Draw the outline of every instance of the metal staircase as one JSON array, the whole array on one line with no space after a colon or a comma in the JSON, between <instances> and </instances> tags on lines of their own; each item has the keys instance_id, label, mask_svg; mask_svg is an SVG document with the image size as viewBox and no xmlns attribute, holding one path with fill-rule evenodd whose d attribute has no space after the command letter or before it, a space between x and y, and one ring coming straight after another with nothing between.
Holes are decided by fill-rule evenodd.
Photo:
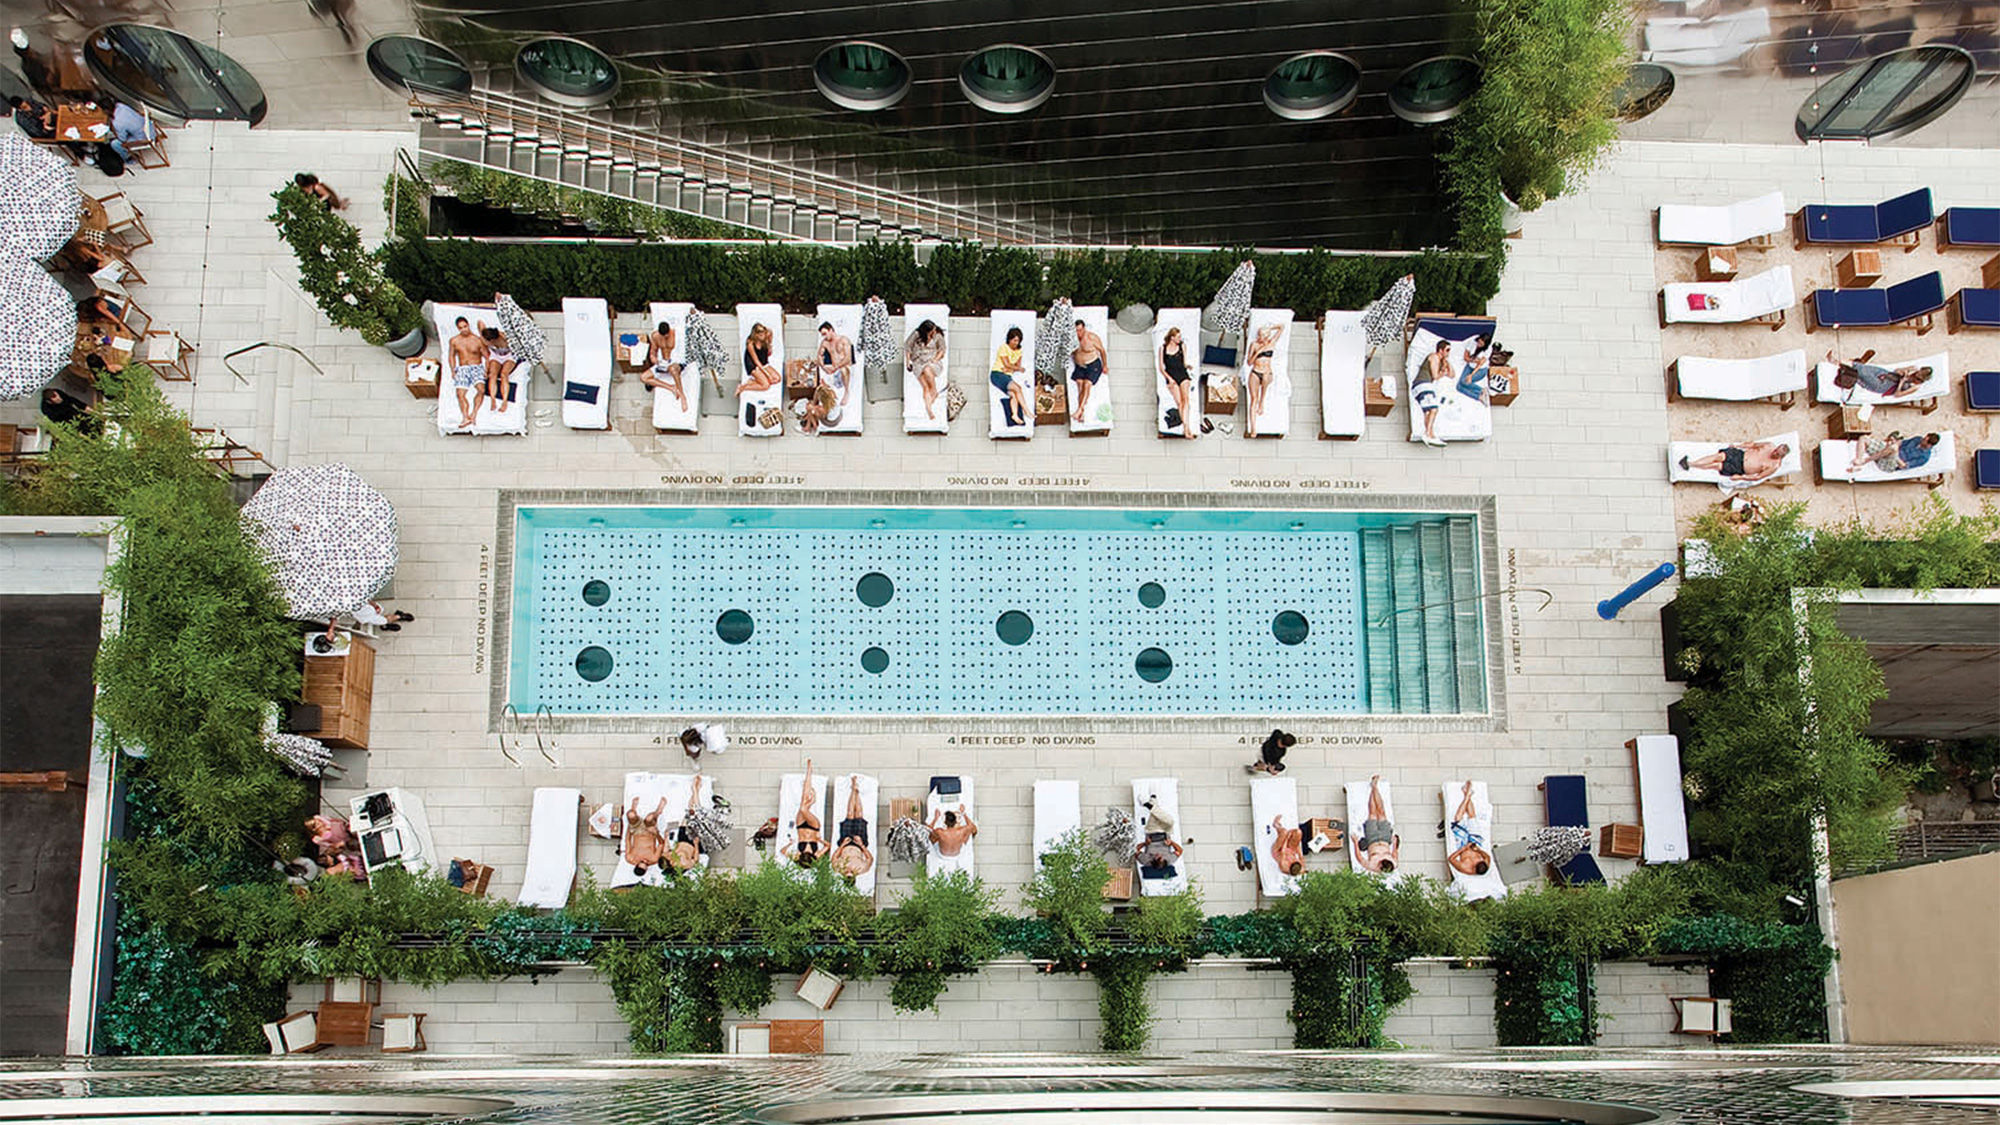
<instances>
[{"instance_id":1,"label":"metal staircase","mask_svg":"<svg viewBox=\"0 0 2000 1125\"><path fill-rule=\"evenodd\" d=\"M659 135L615 111L577 111L495 90L480 89L451 102L412 101L412 116L419 120L419 163L450 159L747 227L782 239L842 244L904 238L920 241L968 240L991 244L1046 244L1063 241L1062 231L868 185L857 176L836 176L766 156Z\"/></svg>"},{"instance_id":2,"label":"metal staircase","mask_svg":"<svg viewBox=\"0 0 2000 1125\"><path fill-rule=\"evenodd\" d=\"M1457 516L1360 531L1363 627L1369 710L1376 713L1474 713L1486 709L1478 545L1474 519Z\"/></svg>"}]
</instances>

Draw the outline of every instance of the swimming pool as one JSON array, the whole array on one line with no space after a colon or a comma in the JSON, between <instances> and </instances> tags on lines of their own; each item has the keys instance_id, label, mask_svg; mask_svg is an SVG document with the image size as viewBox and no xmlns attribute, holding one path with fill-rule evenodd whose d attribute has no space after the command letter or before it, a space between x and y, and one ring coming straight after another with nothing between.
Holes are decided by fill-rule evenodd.
<instances>
[{"instance_id":1,"label":"swimming pool","mask_svg":"<svg viewBox=\"0 0 2000 1125\"><path fill-rule=\"evenodd\" d=\"M506 700L521 710L590 715L1262 715L1392 712L1466 713L1484 710L1483 690L1448 699L1395 695L1376 641L1416 626L1400 662L1436 679L1484 679L1476 596L1465 603L1472 634L1451 629L1452 608L1418 604L1428 581L1452 568L1390 557L1390 536L1427 528L1463 531L1463 571L1478 592L1475 516L1337 511L1047 508L519 506L516 510ZM1427 638L1421 627L1441 615L1446 625Z\"/></svg>"}]
</instances>

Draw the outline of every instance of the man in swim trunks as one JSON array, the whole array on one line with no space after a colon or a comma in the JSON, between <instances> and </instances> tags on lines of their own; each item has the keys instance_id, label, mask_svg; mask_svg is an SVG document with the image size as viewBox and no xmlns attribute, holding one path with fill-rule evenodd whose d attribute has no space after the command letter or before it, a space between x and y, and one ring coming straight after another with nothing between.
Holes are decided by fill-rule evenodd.
<instances>
[{"instance_id":1,"label":"man in swim trunks","mask_svg":"<svg viewBox=\"0 0 2000 1125\"><path fill-rule=\"evenodd\" d=\"M1441 402L1436 383L1450 380L1450 360L1451 340L1440 340L1432 354L1424 359L1413 376L1411 389L1413 404L1423 413L1423 431L1422 440L1427 446L1442 447L1445 443L1435 436L1435 420Z\"/></svg>"},{"instance_id":2,"label":"man in swim trunks","mask_svg":"<svg viewBox=\"0 0 2000 1125\"><path fill-rule=\"evenodd\" d=\"M928 824L930 841L936 846L940 855L946 857L954 857L960 854L965 844L978 833L978 826L961 811L943 811L941 825L936 814Z\"/></svg>"},{"instance_id":3,"label":"man in swim trunks","mask_svg":"<svg viewBox=\"0 0 2000 1125\"><path fill-rule=\"evenodd\" d=\"M1679 465L1684 469L1718 472L1728 480L1758 483L1778 473L1790 451L1786 443L1751 442L1726 446L1716 453L1693 459L1682 457Z\"/></svg>"},{"instance_id":4,"label":"man in swim trunks","mask_svg":"<svg viewBox=\"0 0 2000 1125\"><path fill-rule=\"evenodd\" d=\"M1276 835L1271 848L1271 853L1280 871L1285 875L1296 876L1304 872L1302 831L1299 827L1286 828L1283 824L1283 816L1281 812L1271 822Z\"/></svg>"},{"instance_id":5,"label":"man in swim trunks","mask_svg":"<svg viewBox=\"0 0 2000 1125\"><path fill-rule=\"evenodd\" d=\"M657 323L655 329L647 338L652 360L647 371L642 374L642 384L667 390L675 396L681 409L685 411L689 405L682 383L683 364L672 362L671 358L675 347L675 333L670 323L664 320Z\"/></svg>"},{"instance_id":6,"label":"man in swim trunks","mask_svg":"<svg viewBox=\"0 0 2000 1125\"><path fill-rule=\"evenodd\" d=\"M811 760L808 758L799 806L794 820L795 842L780 849L782 853L802 867L809 867L825 854L826 847L822 832L822 824L817 814L812 783Z\"/></svg>"},{"instance_id":7,"label":"man in swim trunks","mask_svg":"<svg viewBox=\"0 0 2000 1125\"><path fill-rule=\"evenodd\" d=\"M1024 335L1019 327L1010 327L1005 334L1003 344L996 350L989 376L991 385L1002 394L1001 405L1006 426L1011 427L1025 426L1029 420L1029 404L1026 393L1017 377L1023 371L1022 358Z\"/></svg>"},{"instance_id":8,"label":"man in swim trunks","mask_svg":"<svg viewBox=\"0 0 2000 1125\"><path fill-rule=\"evenodd\" d=\"M1077 346L1072 352L1073 369L1072 378L1077 385L1077 402L1073 417L1078 424L1084 423L1088 400L1097 383L1106 373L1107 352L1102 337L1090 330L1080 318L1075 324Z\"/></svg>"},{"instance_id":9,"label":"man in swim trunks","mask_svg":"<svg viewBox=\"0 0 2000 1125\"><path fill-rule=\"evenodd\" d=\"M857 777L851 774L849 784L850 796L845 815L840 823L836 847L830 862L835 871L851 879L857 878L871 869L874 861L872 853L868 847L869 827L862 801Z\"/></svg>"},{"instance_id":10,"label":"man in swim trunks","mask_svg":"<svg viewBox=\"0 0 2000 1125\"><path fill-rule=\"evenodd\" d=\"M851 339L838 333L830 322L822 322L819 326L820 342L818 356L818 382L823 386L829 386L835 391L839 406L844 409L849 402L853 380L854 347Z\"/></svg>"},{"instance_id":11,"label":"man in swim trunks","mask_svg":"<svg viewBox=\"0 0 2000 1125\"><path fill-rule=\"evenodd\" d=\"M447 344L451 368L452 383L461 415L461 429L470 429L485 395L487 348L485 342L474 332L467 318L460 315L455 321L457 332ZM468 391L472 392L471 403L468 407Z\"/></svg>"},{"instance_id":12,"label":"man in swim trunks","mask_svg":"<svg viewBox=\"0 0 2000 1125\"><path fill-rule=\"evenodd\" d=\"M648 868L659 863L665 850L664 840L658 828L658 823L666 805L665 797L661 797L653 812L641 817L638 808L638 799L634 797L625 815L625 861L632 865L634 874L643 876Z\"/></svg>"},{"instance_id":13,"label":"man in swim trunks","mask_svg":"<svg viewBox=\"0 0 2000 1125\"><path fill-rule=\"evenodd\" d=\"M481 325L481 334L487 349L486 371L487 379L486 387L489 398L494 402L504 404L506 400L506 390L518 362L511 351L510 343L500 329Z\"/></svg>"},{"instance_id":14,"label":"man in swim trunks","mask_svg":"<svg viewBox=\"0 0 2000 1125\"><path fill-rule=\"evenodd\" d=\"M1367 815L1356 843L1358 867L1366 871L1386 875L1395 871L1401 838L1395 832L1379 790L1379 775L1371 777Z\"/></svg>"},{"instance_id":15,"label":"man in swim trunks","mask_svg":"<svg viewBox=\"0 0 2000 1125\"><path fill-rule=\"evenodd\" d=\"M1464 874L1478 876L1486 874L1491 869L1492 857L1488 850L1490 830L1478 816L1473 794L1473 783L1469 781L1464 784L1462 800L1454 811L1449 825L1450 841L1454 848L1448 856L1449 866Z\"/></svg>"}]
</instances>

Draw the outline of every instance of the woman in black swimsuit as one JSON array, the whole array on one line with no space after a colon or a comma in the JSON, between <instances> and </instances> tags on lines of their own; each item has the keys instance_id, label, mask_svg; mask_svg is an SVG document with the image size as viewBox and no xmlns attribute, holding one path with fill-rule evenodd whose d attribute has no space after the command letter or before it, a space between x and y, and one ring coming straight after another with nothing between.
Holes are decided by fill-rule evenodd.
<instances>
[{"instance_id":1,"label":"woman in black swimsuit","mask_svg":"<svg viewBox=\"0 0 2000 1125\"><path fill-rule=\"evenodd\" d=\"M825 853L826 848L813 790L810 759L808 759L799 807L794 820L795 842L780 850L801 867L809 867Z\"/></svg>"},{"instance_id":2,"label":"woman in black swimsuit","mask_svg":"<svg viewBox=\"0 0 2000 1125\"><path fill-rule=\"evenodd\" d=\"M1186 363L1185 346L1180 327L1168 328L1158 359L1159 374L1165 379L1179 411L1183 437L1194 440L1198 435L1198 428L1191 413L1189 394L1191 376Z\"/></svg>"},{"instance_id":3,"label":"woman in black swimsuit","mask_svg":"<svg viewBox=\"0 0 2000 1125\"><path fill-rule=\"evenodd\" d=\"M765 390L782 382L782 374L769 363L773 348L772 330L763 324L755 324L748 335L743 356L744 376L736 391L738 397L748 392Z\"/></svg>"}]
</instances>

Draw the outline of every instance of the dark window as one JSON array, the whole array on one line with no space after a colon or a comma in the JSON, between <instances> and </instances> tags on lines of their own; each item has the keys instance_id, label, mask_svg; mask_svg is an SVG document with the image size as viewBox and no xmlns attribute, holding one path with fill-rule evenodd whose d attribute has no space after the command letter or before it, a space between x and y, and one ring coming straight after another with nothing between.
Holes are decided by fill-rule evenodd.
<instances>
[{"instance_id":1,"label":"dark window","mask_svg":"<svg viewBox=\"0 0 2000 1125\"><path fill-rule=\"evenodd\" d=\"M813 71L815 84L821 94L836 105L859 111L872 111L890 107L901 101L911 87L911 70L902 58L886 48L867 42L846 42L827 47L815 61Z\"/></svg>"},{"instance_id":2,"label":"dark window","mask_svg":"<svg viewBox=\"0 0 2000 1125\"><path fill-rule=\"evenodd\" d=\"M1476 61L1460 56L1438 56L1415 63L1400 74L1390 88L1391 109L1400 117L1415 124L1434 124L1449 120L1459 114L1478 86L1480 70Z\"/></svg>"},{"instance_id":3,"label":"dark window","mask_svg":"<svg viewBox=\"0 0 2000 1125\"><path fill-rule=\"evenodd\" d=\"M415 94L433 94L456 95L470 92L473 82L472 73L460 56L447 47L414 36L392 35L377 39L368 45L366 56L371 73L380 81L391 88Z\"/></svg>"},{"instance_id":4,"label":"dark window","mask_svg":"<svg viewBox=\"0 0 2000 1125\"><path fill-rule=\"evenodd\" d=\"M1795 129L1802 140L1884 138L1910 132L1941 117L1967 92L1975 76L1975 65L1969 53L1955 46L1933 44L1886 53L1834 76L1812 93L1799 111Z\"/></svg>"},{"instance_id":5,"label":"dark window","mask_svg":"<svg viewBox=\"0 0 2000 1125\"><path fill-rule=\"evenodd\" d=\"M1054 87L1055 71L1053 63L1039 52L1027 47L1009 45L988 48L973 55L960 68L960 85L967 98L981 108L997 113L1022 113L1036 108L1049 98Z\"/></svg>"},{"instance_id":6,"label":"dark window","mask_svg":"<svg viewBox=\"0 0 2000 1125\"><path fill-rule=\"evenodd\" d=\"M1639 63L1630 68L1624 81L1613 93L1614 114L1622 121L1637 121L1655 112L1666 104L1676 88L1676 80L1672 72L1664 66L1652 63Z\"/></svg>"},{"instance_id":7,"label":"dark window","mask_svg":"<svg viewBox=\"0 0 2000 1125\"><path fill-rule=\"evenodd\" d=\"M610 102L618 91L620 80L614 64L602 53L579 41L560 38L546 38L529 43L521 48L516 57L516 73L525 83L550 100L567 106L589 108Z\"/></svg>"},{"instance_id":8,"label":"dark window","mask_svg":"<svg viewBox=\"0 0 2000 1125\"><path fill-rule=\"evenodd\" d=\"M171 30L136 24L115 24L104 27L88 39L85 56L93 75L118 97L161 114L185 120L240 120L255 124L263 120L268 106L260 85L242 66L219 51Z\"/></svg>"},{"instance_id":9,"label":"dark window","mask_svg":"<svg viewBox=\"0 0 2000 1125\"><path fill-rule=\"evenodd\" d=\"M1279 116L1294 120L1310 120L1334 114L1350 105L1358 93L1361 74L1359 67L1347 58L1328 52L1312 52L1295 56L1275 68L1264 82L1263 93L1266 106Z\"/></svg>"}]
</instances>

